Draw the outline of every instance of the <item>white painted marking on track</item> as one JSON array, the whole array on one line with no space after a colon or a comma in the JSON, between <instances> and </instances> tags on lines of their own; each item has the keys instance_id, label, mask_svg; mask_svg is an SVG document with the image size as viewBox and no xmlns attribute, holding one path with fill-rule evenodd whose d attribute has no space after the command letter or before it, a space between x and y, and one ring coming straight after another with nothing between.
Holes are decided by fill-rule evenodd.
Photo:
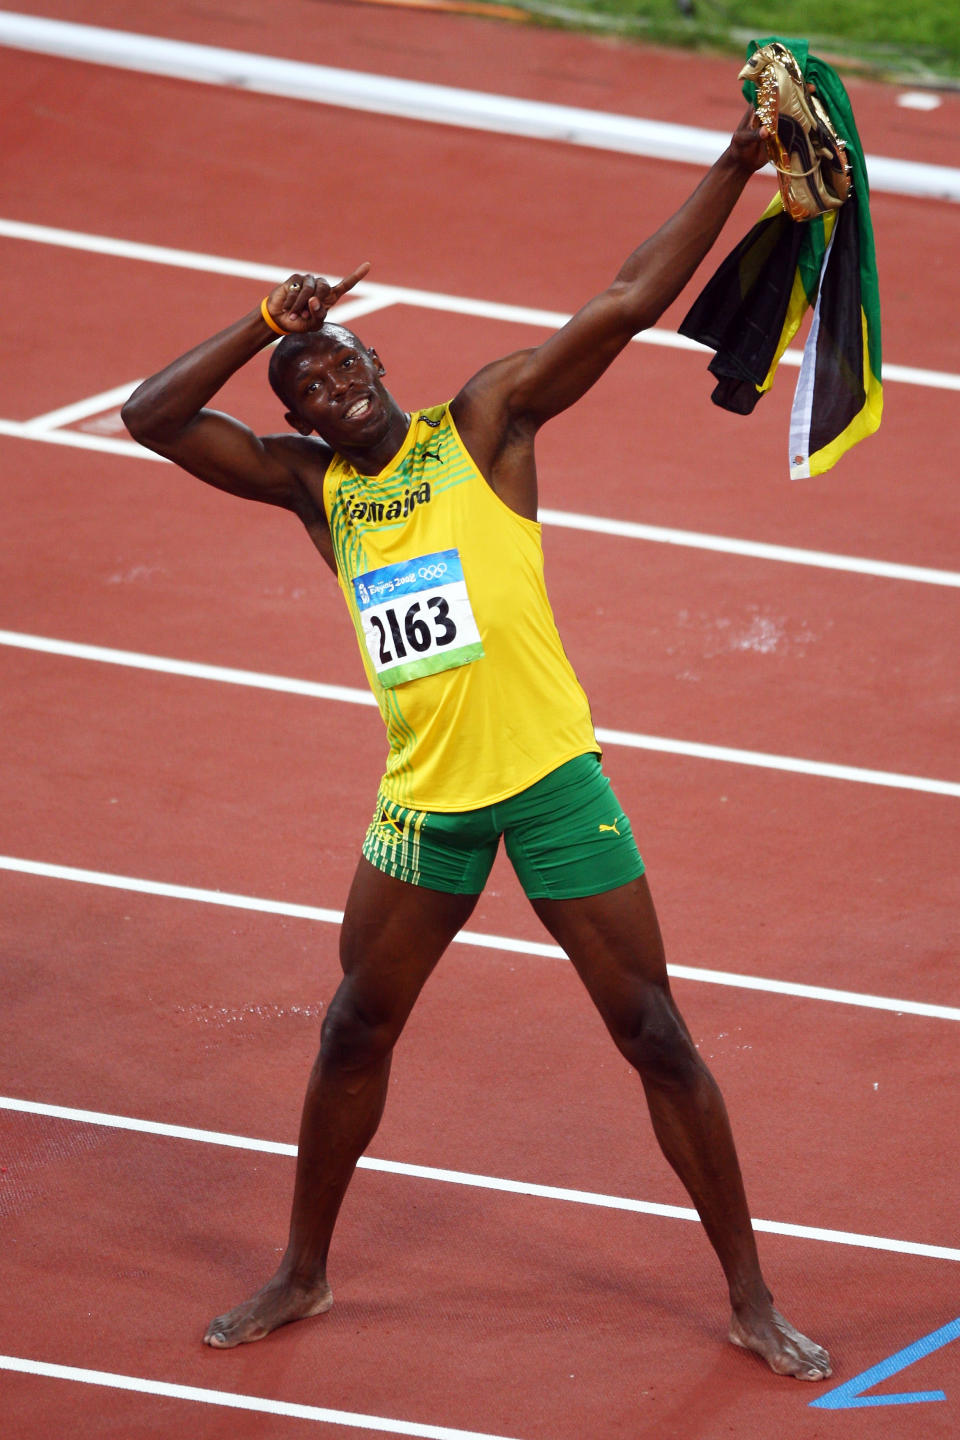
<instances>
[{"instance_id":1,"label":"white painted marking on track","mask_svg":"<svg viewBox=\"0 0 960 1440\"><path fill-rule=\"evenodd\" d=\"M285 276L304 267L286 264L269 265L51 227L0 217L0 236L33 244L45 244L90 253L240 278L249 278L274 285ZM436 311L552 329L560 328L571 318L570 314L411 288L363 281L351 293L351 299L338 306L335 315L354 316L358 311L347 311L347 306L378 297L385 304L403 304ZM936 371L884 362L883 381L904 383L929 388L960 391L960 374ZM653 327L633 337L636 343L709 354L707 348L673 331ZM779 363L799 368L803 352L787 348Z\"/></svg>"},{"instance_id":2,"label":"white painted marking on track","mask_svg":"<svg viewBox=\"0 0 960 1440\"><path fill-rule=\"evenodd\" d=\"M340 925L343 911L138 878L10 856L0 855L0 870L49 879L100 886L113 889ZM812 1000L849 1005L919 1017L960 1021L960 1008L924 1002L892 998L805 984L672 964L667 967L671 977ZM516 954L526 954L566 960L565 952L555 944L487 934L464 929L454 937L454 943Z\"/></svg>"},{"instance_id":3,"label":"white painted marking on track","mask_svg":"<svg viewBox=\"0 0 960 1440\"><path fill-rule=\"evenodd\" d=\"M371 1171L546 1200L590 1206L698 1223L699 1217L693 1208L550 1185L362 1156L357 1166ZM121 1116L0 1096L0 1109L149 1135L293 1157L298 1153L295 1145ZM960 1249L821 1227L755 1219L751 1223L756 1232L956 1262L960 1261Z\"/></svg>"},{"instance_id":4,"label":"white painted marking on track","mask_svg":"<svg viewBox=\"0 0 960 1440\"><path fill-rule=\"evenodd\" d=\"M412 119L703 166L712 164L729 144L729 133L696 127L330 67L247 52L37 17L0 12L0 43L35 52L311 102ZM960 169L878 156L866 157L872 191L960 201Z\"/></svg>"},{"instance_id":5,"label":"white painted marking on track","mask_svg":"<svg viewBox=\"0 0 960 1440\"><path fill-rule=\"evenodd\" d=\"M589 532L755 558L884 578L940 585L950 588L960 588L960 572L921 567L859 557L765 543L608 518L541 508L537 516L543 524Z\"/></svg>"},{"instance_id":6,"label":"white painted marking on track","mask_svg":"<svg viewBox=\"0 0 960 1440\"><path fill-rule=\"evenodd\" d=\"M386 309L396 303L396 297L389 287L383 286L375 289L371 288L368 294L353 295L339 302L334 313L334 320L338 323L344 324L352 320Z\"/></svg>"},{"instance_id":7,"label":"white painted marking on track","mask_svg":"<svg viewBox=\"0 0 960 1440\"><path fill-rule=\"evenodd\" d=\"M600 534L784 563L960 589L960 572L777 545L610 518L544 508L538 512L541 524ZM167 464L171 462L134 442L56 429L36 428L36 421L19 422L0 419L0 434L8 437L97 451L122 457L144 459Z\"/></svg>"},{"instance_id":8,"label":"white painted marking on track","mask_svg":"<svg viewBox=\"0 0 960 1440\"><path fill-rule=\"evenodd\" d=\"M921 111L932 111L938 109L942 103L941 96L933 91L906 91L897 96L895 102L899 107Z\"/></svg>"},{"instance_id":9,"label":"white painted marking on track","mask_svg":"<svg viewBox=\"0 0 960 1440\"><path fill-rule=\"evenodd\" d=\"M92 396L88 396L23 422L22 430L31 435L65 426L123 404L142 380L137 379Z\"/></svg>"},{"instance_id":10,"label":"white painted marking on track","mask_svg":"<svg viewBox=\"0 0 960 1440\"><path fill-rule=\"evenodd\" d=\"M617 745L661 753L722 762L840 781L875 785L924 793L960 797L960 783L909 775L771 754L709 744L704 744L597 727L596 736L603 745Z\"/></svg>"},{"instance_id":11,"label":"white painted marking on track","mask_svg":"<svg viewBox=\"0 0 960 1440\"><path fill-rule=\"evenodd\" d=\"M368 690L265 674L246 670L164 658L127 651L31 636L0 630L0 644L33 651L187 677L245 686L376 708L376 700Z\"/></svg>"},{"instance_id":12,"label":"white painted marking on track","mask_svg":"<svg viewBox=\"0 0 960 1440\"><path fill-rule=\"evenodd\" d=\"M509 1438L471 1430L395 1419L226 1391L210 1389L0 1354L0 1369L7 1371L214 1406L338 1425L349 1428L394 1435L418 1437L422 1440L509 1440Z\"/></svg>"},{"instance_id":13,"label":"white painted marking on track","mask_svg":"<svg viewBox=\"0 0 960 1440\"><path fill-rule=\"evenodd\" d=\"M103 453L126 458L144 458L166 464L171 462L130 440L123 440L70 430L34 428L31 421L23 422L0 419L0 435L15 439Z\"/></svg>"},{"instance_id":14,"label":"white painted marking on track","mask_svg":"<svg viewBox=\"0 0 960 1440\"><path fill-rule=\"evenodd\" d=\"M602 745L613 745L697 759L716 761L809 776L960 798L960 782L830 763L598 727L595 734ZM370 707L376 704L370 691L156 656L0 630L0 645L67 657L257 688Z\"/></svg>"}]
</instances>

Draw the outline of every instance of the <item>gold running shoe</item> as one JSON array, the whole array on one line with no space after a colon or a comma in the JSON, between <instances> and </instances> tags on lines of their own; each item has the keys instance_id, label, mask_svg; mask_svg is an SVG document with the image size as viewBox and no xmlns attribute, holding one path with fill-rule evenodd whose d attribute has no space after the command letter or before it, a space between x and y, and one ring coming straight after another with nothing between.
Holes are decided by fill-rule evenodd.
<instances>
[{"instance_id":1,"label":"gold running shoe","mask_svg":"<svg viewBox=\"0 0 960 1440\"><path fill-rule=\"evenodd\" d=\"M804 221L824 212L839 209L849 195L851 179L844 141L840 139L822 102L805 82L797 60L787 47L776 42L758 48L739 73L738 79L753 81L757 90L756 115L768 130L767 147L769 159L777 171L784 210L796 221Z\"/></svg>"}]
</instances>

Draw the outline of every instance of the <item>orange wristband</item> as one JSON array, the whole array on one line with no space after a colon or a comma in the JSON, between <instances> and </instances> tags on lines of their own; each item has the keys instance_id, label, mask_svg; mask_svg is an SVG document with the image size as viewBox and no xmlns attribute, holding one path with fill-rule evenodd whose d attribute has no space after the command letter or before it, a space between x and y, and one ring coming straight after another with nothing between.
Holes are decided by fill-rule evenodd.
<instances>
[{"instance_id":1,"label":"orange wristband","mask_svg":"<svg viewBox=\"0 0 960 1440\"><path fill-rule=\"evenodd\" d=\"M262 317L267 325L278 335L285 336L292 332L288 332L278 325L270 313L267 306L267 301L269 297L265 297L261 302L260 309Z\"/></svg>"}]
</instances>

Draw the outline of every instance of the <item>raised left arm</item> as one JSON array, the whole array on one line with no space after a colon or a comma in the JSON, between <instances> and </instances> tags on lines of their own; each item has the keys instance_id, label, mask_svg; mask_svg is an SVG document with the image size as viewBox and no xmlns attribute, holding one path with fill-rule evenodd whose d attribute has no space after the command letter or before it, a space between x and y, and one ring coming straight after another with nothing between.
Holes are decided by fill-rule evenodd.
<instances>
[{"instance_id":1,"label":"raised left arm","mask_svg":"<svg viewBox=\"0 0 960 1440\"><path fill-rule=\"evenodd\" d=\"M592 386L635 334L654 324L681 291L715 241L751 175L766 162L765 131L757 127L752 108L746 112L728 146L682 207L653 235L632 252L609 287L584 305L566 325L536 348L510 356L487 367L470 380L456 400L458 419L467 429L475 429L474 414L483 411L483 428L517 427L533 430L577 401Z\"/></svg>"}]
</instances>

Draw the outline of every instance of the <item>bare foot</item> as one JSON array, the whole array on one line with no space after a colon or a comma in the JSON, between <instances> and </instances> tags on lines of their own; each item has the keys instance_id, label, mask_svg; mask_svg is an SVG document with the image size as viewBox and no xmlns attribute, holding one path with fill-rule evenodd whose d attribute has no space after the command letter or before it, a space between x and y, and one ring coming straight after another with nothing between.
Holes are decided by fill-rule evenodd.
<instances>
[{"instance_id":1,"label":"bare foot","mask_svg":"<svg viewBox=\"0 0 960 1440\"><path fill-rule=\"evenodd\" d=\"M828 1378L832 1373L829 1356L826 1350L797 1331L778 1311L769 1306L764 1309L745 1307L741 1314L733 1312L729 1334L730 1342L761 1355L775 1373L794 1376L799 1379L817 1381Z\"/></svg>"},{"instance_id":2,"label":"bare foot","mask_svg":"<svg viewBox=\"0 0 960 1440\"><path fill-rule=\"evenodd\" d=\"M211 1321L204 1336L204 1343L216 1348L227 1348L263 1339L275 1329L288 1323L322 1313L330 1309L333 1303L332 1291L325 1282L307 1288L276 1275L248 1301Z\"/></svg>"}]
</instances>

